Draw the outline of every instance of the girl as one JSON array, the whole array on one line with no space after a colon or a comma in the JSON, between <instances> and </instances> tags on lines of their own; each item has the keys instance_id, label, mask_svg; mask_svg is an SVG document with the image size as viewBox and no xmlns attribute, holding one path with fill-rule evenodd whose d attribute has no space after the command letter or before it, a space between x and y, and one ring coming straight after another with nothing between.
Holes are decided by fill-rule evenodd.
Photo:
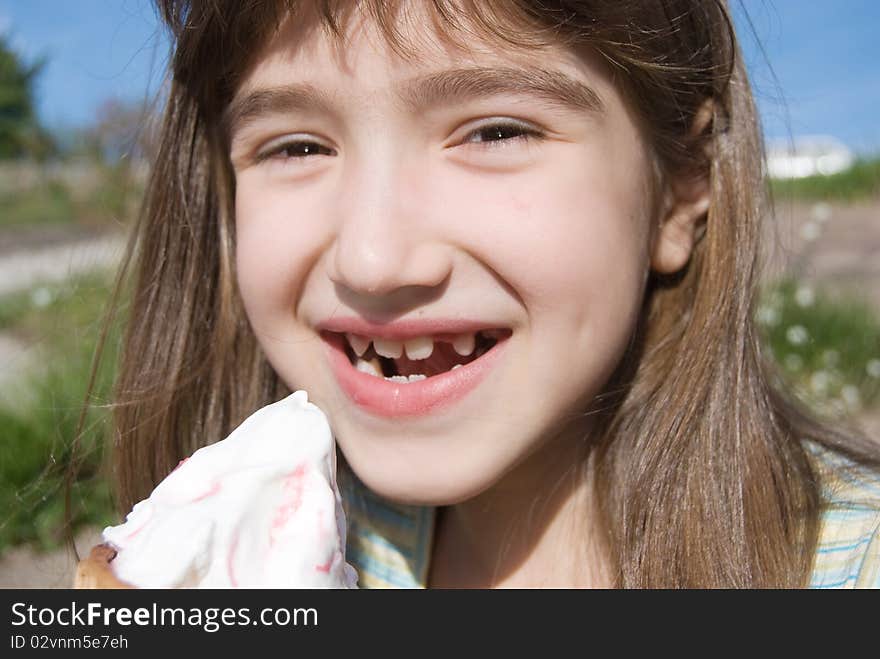
<instances>
[{"instance_id":1,"label":"girl","mask_svg":"<svg viewBox=\"0 0 880 659\"><path fill-rule=\"evenodd\" d=\"M728 12L721 0L591 0L275 1L163 0L158 6L174 37L173 76L145 205L132 242L130 310L116 392L114 460L120 506L126 510L199 445L220 439L252 411L302 387L327 413L340 446L349 520L349 556L364 586L494 587L507 586L784 587L874 584L880 567L875 447L813 422L772 385L752 321L761 220L767 215L756 116Z\"/></svg>"}]
</instances>

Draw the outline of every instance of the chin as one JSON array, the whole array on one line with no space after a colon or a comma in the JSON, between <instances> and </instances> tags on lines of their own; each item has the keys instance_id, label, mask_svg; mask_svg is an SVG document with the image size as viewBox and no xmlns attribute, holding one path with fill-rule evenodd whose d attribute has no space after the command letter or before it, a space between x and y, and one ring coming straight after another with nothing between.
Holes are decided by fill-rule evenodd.
<instances>
[{"instance_id":1,"label":"chin","mask_svg":"<svg viewBox=\"0 0 880 659\"><path fill-rule=\"evenodd\" d=\"M478 474L466 473L451 473L446 470L433 468L429 465L426 469L391 469L386 465L361 465L348 461L349 466L365 486L378 495L392 502L406 505L445 506L460 503L476 496L490 487L493 481L486 478L477 478Z\"/></svg>"}]
</instances>

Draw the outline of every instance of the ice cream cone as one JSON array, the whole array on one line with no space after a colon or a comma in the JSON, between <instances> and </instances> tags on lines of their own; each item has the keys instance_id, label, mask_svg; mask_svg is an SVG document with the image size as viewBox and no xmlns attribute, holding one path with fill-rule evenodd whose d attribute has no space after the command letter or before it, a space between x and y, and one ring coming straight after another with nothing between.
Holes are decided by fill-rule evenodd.
<instances>
[{"instance_id":1,"label":"ice cream cone","mask_svg":"<svg viewBox=\"0 0 880 659\"><path fill-rule=\"evenodd\" d=\"M204 446L183 461L153 489L149 496L134 505L123 523L103 529L101 545L97 545L79 565L74 587L87 589L134 588L357 588L357 571L345 561L346 519L336 474L336 444L326 415L300 390L281 400L257 410L221 441Z\"/></svg>"},{"instance_id":2,"label":"ice cream cone","mask_svg":"<svg viewBox=\"0 0 880 659\"><path fill-rule=\"evenodd\" d=\"M74 589L130 589L134 587L120 580L112 572L111 563L116 555L116 550L106 544L101 544L93 547L88 557L79 561L75 576Z\"/></svg>"}]
</instances>

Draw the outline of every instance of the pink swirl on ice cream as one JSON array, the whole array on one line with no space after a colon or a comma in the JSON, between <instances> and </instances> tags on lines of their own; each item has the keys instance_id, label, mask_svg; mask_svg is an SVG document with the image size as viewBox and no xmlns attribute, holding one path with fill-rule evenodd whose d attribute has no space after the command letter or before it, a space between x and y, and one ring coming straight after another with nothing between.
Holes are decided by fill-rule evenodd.
<instances>
[{"instance_id":1,"label":"pink swirl on ice cream","mask_svg":"<svg viewBox=\"0 0 880 659\"><path fill-rule=\"evenodd\" d=\"M357 573L345 560L346 523L336 479L335 443L324 412L308 401L306 391L299 391L254 413L224 440L200 449L184 461L142 501L135 505L123 524L103 530L103 539L118 551L111 565L116 578L140 588L213 588L238 587L321 588L357 588Z\"/></svg>"}]
</instances>

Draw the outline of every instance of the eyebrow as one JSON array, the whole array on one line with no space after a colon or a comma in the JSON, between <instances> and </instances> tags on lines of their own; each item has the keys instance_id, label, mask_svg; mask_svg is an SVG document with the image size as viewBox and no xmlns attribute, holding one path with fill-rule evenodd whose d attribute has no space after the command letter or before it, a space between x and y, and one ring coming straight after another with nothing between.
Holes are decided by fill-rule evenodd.
<instances>
[{"instance_id":1,"label":"eyebrow","mask_svg":"<svg viewBox=\"0 0 880 659\"><path fill-rule=\"evenodd\" d=\"M604 112L604 105L598 94L588 85L562 72L536 68L494 67L464 67L427 74L405 81L396 91L397 96L407 110L416 114L435 106L449 105L502 94L530 95L565 110L598 114ZM328 93L310 84L295 83L286 86L254 90L233 99L223 116L223 123L226 133L230 137L249 124L264 116L290 113L298 111L324 114L332 112L333 101Z\"/></svg>"},{"instance_id":2,"label":"eyebrow","mask_svg":"<svg viewBox=\"0 0 880 659\"><path fill-rule=\"evenodd\" d=\"M472 67L447 70L418 77L405 83L399 94L407 108L417 113L435 105L466 101L501 94L522 94L534 96L564 109L600 114L604 110L602 100L593 89L584 83L561 72L537 68L499 68Z\"/></svg>"}]
</instances>

